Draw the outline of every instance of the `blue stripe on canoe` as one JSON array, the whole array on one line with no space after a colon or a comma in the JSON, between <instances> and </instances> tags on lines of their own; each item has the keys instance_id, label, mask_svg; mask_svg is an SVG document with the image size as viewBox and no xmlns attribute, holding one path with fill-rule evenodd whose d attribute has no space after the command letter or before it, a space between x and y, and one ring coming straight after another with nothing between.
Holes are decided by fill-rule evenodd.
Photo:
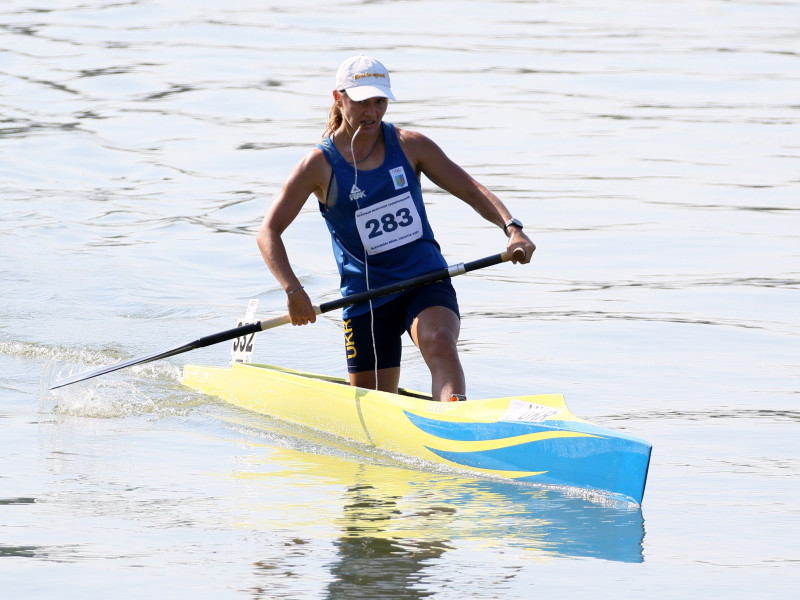
<instances>
[{"instance_id":1,"label":"blue stripe on canoe","mask_svg":"<svg viewBox=\"0 0 800 600\"><path fill-rule=\"evenodd\" d=\"M403 411L412 424L426 433L444 439L458 441L484 441L505 439L523 435L554 431L569 431L591 435L623 439L649 446L647 442L625 434L592 424L572 421L547 420L542 422L517 421L477 422L457 422L432 419L420 416L408 411Z\"/></svg>"},{"instance_id":2,"label":"blue stripe on canoe","mask_svg":"<svg viewBox=\"0 0 800 600\"><path fill-rule=\"evenodd\" d=\"M545 472L538 475L519 478L518 481L527 481L609 491L632 499L638 503L642 500L649 461L650 447L633 441L604 437L579 437L550 439L523 443L515 446L471 452L457 452L440 450L427 446L430 451L451 462L465 467L516 472Z\"/></svg>"}]
</instances>

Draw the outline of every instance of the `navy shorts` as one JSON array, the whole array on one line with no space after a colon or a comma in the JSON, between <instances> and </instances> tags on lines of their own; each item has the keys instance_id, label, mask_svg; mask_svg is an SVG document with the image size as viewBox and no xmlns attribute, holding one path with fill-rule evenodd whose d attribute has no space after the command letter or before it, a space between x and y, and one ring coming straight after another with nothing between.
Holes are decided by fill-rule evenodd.
<instances>
[{"instance_id":1,"label":"navy shorts","mask_svg":"<svg viewBox=\"0 0 800 600\"><path fill-rule=\"evenodd\" d=\"M460 317L455 291L449 279L403 292L396 298L370 312L344 321L344 327L348 373L375 370L375 349L378 357L378 369L399 367L401 362L402 344L402 336L404 332L410 332L413 321L424 309L434 306L443 306L451 310ZM372 333L374 323L374 347Z\"/></svg>"}]
</instances>

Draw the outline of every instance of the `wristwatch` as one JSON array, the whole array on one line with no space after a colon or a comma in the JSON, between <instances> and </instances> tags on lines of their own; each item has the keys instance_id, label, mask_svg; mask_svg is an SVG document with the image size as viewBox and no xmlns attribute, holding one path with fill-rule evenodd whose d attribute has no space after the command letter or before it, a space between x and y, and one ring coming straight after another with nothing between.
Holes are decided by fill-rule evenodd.
<instances>
[{"instance_id":1,"label":"wristwatch","mask_svg":"<svg viewBox=\"0 0 800 600\"><path fill-rule=\"evenodd\" d=\"M507 230L509 226L514 226L520 229L523 229L523 225L522 222L515 218L511 218L504 224L503 229L504 233L508 236L509 235Z\"/></svg>"}]
</instances>

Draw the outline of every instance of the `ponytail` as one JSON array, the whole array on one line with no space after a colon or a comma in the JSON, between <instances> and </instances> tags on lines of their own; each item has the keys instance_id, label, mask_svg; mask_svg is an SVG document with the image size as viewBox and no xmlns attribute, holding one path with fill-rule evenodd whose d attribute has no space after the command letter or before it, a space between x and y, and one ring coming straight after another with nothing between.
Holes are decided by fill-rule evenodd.
<instances>
[{"instance_id":1,"label":"ponytail","mask_svg":"<svg viewBox=\"0 0 800 600\"><path fill-rule=\"evenodd\" d=\"M343 121L342 114L337 102L335 100L329 111L326 129L322 137L323 140L334 133L341 125Z\"/></svg>"}]
</instances>

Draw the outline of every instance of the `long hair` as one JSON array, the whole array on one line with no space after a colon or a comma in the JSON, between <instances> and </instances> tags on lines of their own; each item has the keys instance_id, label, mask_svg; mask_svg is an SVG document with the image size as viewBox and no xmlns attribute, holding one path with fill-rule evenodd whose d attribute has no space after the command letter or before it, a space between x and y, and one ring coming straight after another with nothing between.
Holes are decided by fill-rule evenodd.
<instances>
[{"instance_id":1,"label":"long hair","mask_svg":"<svg viewBox=\"0 0 800 600\"><path fill-rule=\"evenodd\" d=\"M341 111L336 100L335 99L329 111L328 120L325 131L321 139L324 139L331 135L341 126L343 119ZM343 90L341 93L345 93Z\"/></svg>"}]
</instances>

